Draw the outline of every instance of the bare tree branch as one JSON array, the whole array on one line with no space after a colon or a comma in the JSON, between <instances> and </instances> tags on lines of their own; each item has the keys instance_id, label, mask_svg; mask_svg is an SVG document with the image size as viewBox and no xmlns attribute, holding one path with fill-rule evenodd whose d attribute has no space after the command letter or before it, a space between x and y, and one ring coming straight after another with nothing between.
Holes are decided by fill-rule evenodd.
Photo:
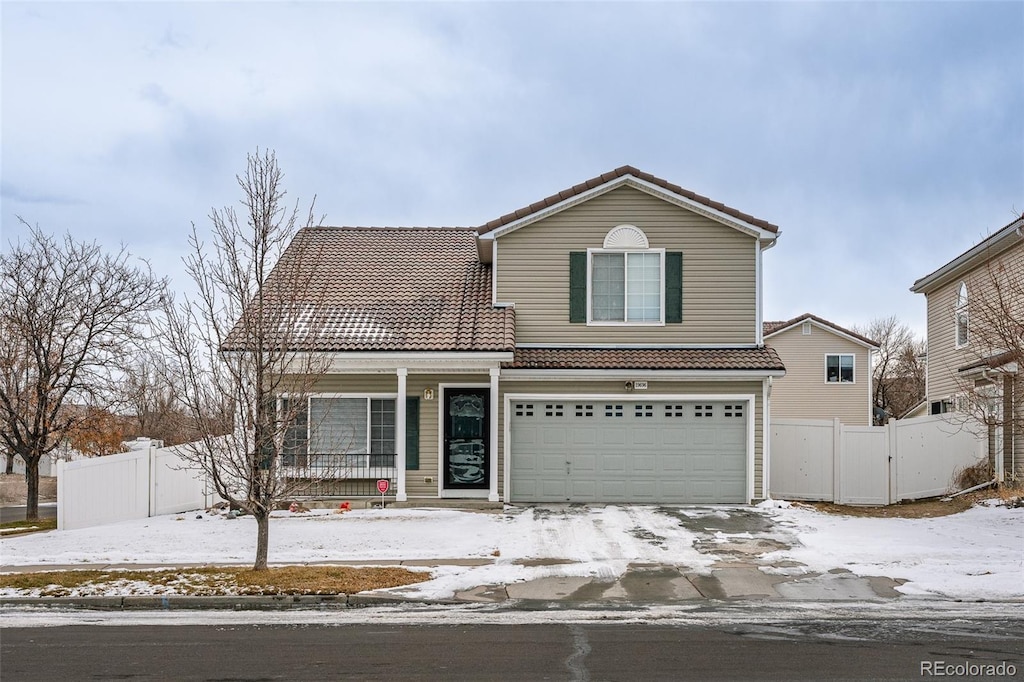
<instances>
[{"instance_id":1,"label":"bare tree branch","mask_svg":"<svg viewBox=\"0 0 1024 682\"><path fill-rule=\"evenodd\" d=\"M877 342L881 348L875 353L872 370L873 388L873 405L884 410L891 417L901 417L924 399L925 387L924 343L916 338L912 330L895 316L873 319L865 328L854 328L858 333Z\"/></svg>"},{"instance_id":2,"label":"bare tree branch","mask_svg":"<svg viewBox=\"0 0 1024 682\"><path fill-rule=\"evenodd\" d=\"M154 310L167 282L154 278L147 264L135 265L125 247L114 253L105 253L97 243L76 242L67 234L61 241L43 233L38 227L31 227L27 241L11 245L11 250L0 256L0 443L25 461L28 486L28 518L38 518L38 469L40 458L56 449L65 435L86 417L87 407L102 407L110 404L113 386L124 361L149 321L148 314Z\"/></svg>"},{"instance_id":3,"label":"bare tree branch","mask_svg":"<svg viewBox=\"0 0 1024 682\"><path fill-rule=\"evenodd\" d=\"M249 155L245 173L237 177L243 209L241 216L230 207L212 210L210 217L212 232L207 246L194 224L185 265L199 292L177 305L168 298L164 335L184 406L200 430L201 438L187 446L188 457L208 474L219 497L252 514L258 523L255 570L267 568L269 516L278 502L294 491L293 483L280 470L287 432L304 414L307 396L327 367L323 354L305 352L314 345L318 333L312 313L320 306L311 293L313 268L304 266L318 258L300 232L298 206L285 207L281 173L273 151ZM313 226L312 205L304 226Z\"/></svg>"}]
</instances>

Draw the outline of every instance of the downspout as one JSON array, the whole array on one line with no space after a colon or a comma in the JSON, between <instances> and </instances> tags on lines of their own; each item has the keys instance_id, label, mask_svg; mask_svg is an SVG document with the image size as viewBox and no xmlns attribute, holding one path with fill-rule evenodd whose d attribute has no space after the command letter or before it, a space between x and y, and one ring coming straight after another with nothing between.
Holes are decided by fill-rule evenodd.
<instances>
[{"instance_id":1,"label":"downspout","mask_svg":"<svg viewBox=\"0 0 1024 682\"><path fill-rule=\"evenodd\" d=\"M771 416L770 403L773 377L769 376L763 380L762 413L763 428L762 433L762 499L767 500L771 499L770 486L771 446Z\"/></svg>"}]
</instances>

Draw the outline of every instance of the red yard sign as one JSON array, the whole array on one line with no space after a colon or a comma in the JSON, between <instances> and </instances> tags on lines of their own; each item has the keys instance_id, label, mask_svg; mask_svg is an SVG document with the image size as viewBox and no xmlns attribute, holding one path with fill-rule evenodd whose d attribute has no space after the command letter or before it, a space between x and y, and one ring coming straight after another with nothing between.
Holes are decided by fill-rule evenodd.
<instances>
[{"instance_id":1,"label":"red yard sign","mask_svg":"<svg viewBox=\"0 0 1024 682\"><path fill-rule=\"evenodd\" d=\"M390 483L388 479L380 479L376 482L378 492L383 495L389 490Z\"/></svg>"}]
</instances>

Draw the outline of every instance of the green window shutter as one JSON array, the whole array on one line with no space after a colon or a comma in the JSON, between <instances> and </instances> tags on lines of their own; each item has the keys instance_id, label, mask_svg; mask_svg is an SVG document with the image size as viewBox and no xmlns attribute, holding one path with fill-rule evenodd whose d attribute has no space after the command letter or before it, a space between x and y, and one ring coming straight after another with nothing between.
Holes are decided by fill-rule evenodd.
<instances>
[{"instance_id":1,"label":"green window shutter","mask_svg":"<svg viewBox=\"0 0 1024 682\"><path fill-rule=\"evenodd\" d=\"M570 252L569 267L569 322L574 323L585 323L587 318L586 310L587 288L587 252Z\"/></svg>"},{"instance_id":2,"label":"green window shutter","mask_svg":"<svg viewBox=\"0 0 1024 682\"><path fill-rule=\"evenodd\" d=\"M665 323L682 323L682 252L665 252Z\"/></svg>"},{"instance_id":3,"label":"green window shutter","mask_svg":"<svg viewBox=\"0 0 1024 682\"><path fill-rule=\"evenodd\" d=\"M419 469L419 432L420 428L419 411L419 397L406 397L406 470L413 470Z\"/></svg>"}]
</instances>

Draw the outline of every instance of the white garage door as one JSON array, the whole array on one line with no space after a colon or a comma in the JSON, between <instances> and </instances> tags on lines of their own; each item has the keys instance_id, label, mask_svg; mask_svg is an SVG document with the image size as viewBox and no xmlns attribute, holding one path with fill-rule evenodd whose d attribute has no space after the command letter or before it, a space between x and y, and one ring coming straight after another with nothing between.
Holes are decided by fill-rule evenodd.
<instances>
[{"instance_id":1,"label":"white garage door","mask_svg":"<svg viewBox=\"0 0 1024 682\"><path fill-rule=\"evenodd\" d=\"M510 430L511 444L511 502L743 503L747 502L747 462L746 449L748 406L747 401L590 401L584 399L568 401L523 400L512 402Z\"/></svg>"}]
</instances>

